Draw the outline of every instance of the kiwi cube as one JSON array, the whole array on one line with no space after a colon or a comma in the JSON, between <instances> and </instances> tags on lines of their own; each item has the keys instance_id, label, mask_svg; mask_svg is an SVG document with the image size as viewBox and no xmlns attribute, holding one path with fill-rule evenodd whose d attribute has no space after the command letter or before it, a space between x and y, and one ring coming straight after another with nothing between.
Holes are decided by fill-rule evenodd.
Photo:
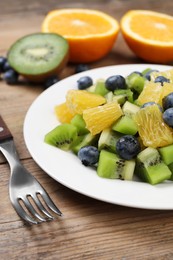
<instances>
[{"instance_id":1,"label":"kiwi cube","mask_svg":"<svg viewBox=\"0 0 173 260\"><path fill-rule=\"evenodd\" d=\"M161 157L165 164L168 165L172 163L173 163L173 144L171 145L170 145L159 148L159 152L161 155Z\"/></svg>"},{"instance_id":2,"label":"kiwi cube","mask_svg":"<svg viewBox=\"0 0 173 260\"><path fill-rule=\"evenodd\" d=\"M97 172L98 176L105 178L114 179L118 179L119 177L119 172L115 169L117 169L116 164L117 163L119 159L115 153L112 153L105 150L101 150L98 163Z\"/></svg>"},{"instance_id":3,"label":"kiwi cube","mask_svg":"<svg viewBox=\"0 0 173 260\"><path fill-rule=\"evenodd\" d=\"M78 134L77 133L77 128L74 126L70 124L65 123L60 125L59 125L45 135L44 139L45 143L55 146L63 150L69 150L71 146L76 139Z\"/></svg>"},{"instance_id":4,"label":"kiwi cube","mask_svg":"<svg viewBox=\"0 0 173 260\"><path fill-rule=\"evenodd\" d=\"M92 135L91 133L87 133L89 134L86 134L82 136L78 136L73 144L72 144L71 149L76 155L80 149L85 146L90 145L95 145L98 140L98 136L96 135Z\"/></svg>"},{"instance_id":5,"label":"kiwi cube","mask_svg":"<svg viewBox=\"0 0 173 260\"><path fill-rule=\"evenodd\" d=\"M113 124L112 129L113 130L119 132L123 134L135 135L137 133L138 129L136 124L133 119L128 116L125 115L120 118Z\"/></svg>"},{"instance_id":6,"label":"kiwi cube","mask_svg":"<svg viewBox=\"0 0 173 260\"><path fill-rule=\"evenodd\" d=\"M112 129L106 128L108 129L104 129L101 133L99 137L98 143L98 147L99 151L103 149L111 151L115 153L116 151L116 143L117 141L122 135L111 130Z\"/></svg>"},{"instance_id":7,"label":"kiwi cube","mask_svg":"<svg viewBox=\"0 0 173 260\"><path fill-rule=\"evenodd\" d=\"M114 93L115 97L113 98L118 98L118 96L122 96L121 97L123 96L125 101L124 102L128 100L129 102L133 103L133 92L129 89L118 89L114 91Z\"/></svg>"},{"instance_id":8,"label":"kiwi cube","mask_svg":"<svg viewBox=\"0 0 173 260\"><path fill-rule=\"evenodd\" d=\"M138 105L134 104L130 103L132 102L126 101L123 106L122 108L124 115L126 115L130 117L133 117L134 114L139 111L140 107Z\"/></svg>"},{"instance_id":9,"label":"kiwi cube","mask_svg":"<svg viewBox=\"0 0 173 260\"><path fill-rule=\"evenodd\" d=\"M128 87L129 88L134 90L138 93L140 94L142 91L143 90L146 79L142 76L134 72L135 73L132 73L128 76L126 78L126 83Z\"/></svg>"},{"instance_id":10,"label":"kiwi cube","mask_svg":"<svg viewBox=\"0 0 173 260\"><path fill-rule=\"evenodd\" d=\"M136 166L135 173L143 180L153 185L156 184L160 183L166 180L170 179L172 173L171 172L167 165L163 162L159 153L157 149L149 147L147 147L147 148L140 152L137 156L136 162Z\"/></svg>"},{"instance_id":11,"label":"kiwi cube","mask_svg":"<svg viewBox=\"0 0 173 260\"><path fill-rule=\"evenodd\" d=\"M133 180L134 172L136 163L134 159L130 159L132 160L125 160L125 163L123 168L122 171L121 175L123 180Z\"/></svg>"},{"instance_id":12,"label":"kiwi cube","mask_svg":"<svg viewBox=\"0 0 173 260\"><path fill-rule=\"evenodd\" d=\"M95 85L93 85L89 87L85 90L91 93L95 93Z\"/></svg>"},{"instance_id":13,"label":"kiwi cube","mask_svg":"<svg viewBox=\"0 0 173 260\"><path fill-rule=\"evenodd\" d=\"M110 90L106 89L105 84L105 80L103 79L99 79L96 81L94 93L98 94L102 96L105 96L109 91Z\"/></svg>"},{"instance_id":14,"label":"kiwi cube","mask_svg":"<svg viewBox=\"0 0 173 260\"><path fill-rule=\"evenodd\" d=\"M108 92L105 96L107 103L112 102L114 97L114 95L112 91Z\"/></svg>"},{"instance_id":15,"label":"kiwi cube","mask_svg":"<svg viewBox=\"0 0 173 260\"><path fill-rule=\"evenodd\" d=\"M117 155L116 154L105 150L101 150L98 163L97 172L98 176L105 178L114 179L132 180L133 178L135 166L135 160L126 160L122 159Z\"/></svg>"},{"instance_id":16,"label":"kiwi cube","mask_svg":"<svg viewBox=\"0 0 173 260\"><path fill-rule=\"evenodd\" d=\"M117 101L120 105L122 105L126 102L127 98L125 94L120 94L122 95L116 95L113 97L113 101Z\"/></svg>"},{"instance_id":17,"label":"kiwi cube","mask_svg":"<svg viewBox=\"0 0 173 260\"><path fill-rule=\"evenodd\" d=\"M78 135L83 135L87 133L89 133L89 130L86 128L86 124L82 116L83 115L77 114L72 118L72 119L70 123L76 127L78 132Z\"/></svg>"},{"instance_id":18,"label":"kiwi cube","mask_svg":"<svg viewBox=\"0 0 173 260\"><path fill-rule=\"evenodd\" d=\"M168 166L172 174L169 180L173 181L173 163L169 164Z\"/></svg>"}]
</instances>

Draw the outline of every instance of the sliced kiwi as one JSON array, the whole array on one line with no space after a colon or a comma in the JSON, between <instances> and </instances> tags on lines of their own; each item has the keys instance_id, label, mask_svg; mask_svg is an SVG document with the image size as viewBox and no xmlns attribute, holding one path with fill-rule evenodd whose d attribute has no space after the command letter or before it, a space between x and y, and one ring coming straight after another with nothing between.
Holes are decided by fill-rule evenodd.
<instances>
[{"instance_id":1,"label":"sliced kiwi","mask_svg":"<svg viewBox=\"0 0 173 260\"><path fill-rule=\"evenodd\" d=\"M95 91L93 92L102 96L105 96L109 91L105 86L105 80L103 79L98 79L96 82L95 87Z\"/></svg>"},{"instance_id":2,"label":"sliced kiwi","mask_svg":"<svg viewBox=\"0 0 173 260\"><path fill-rule=\"evenodd\" d=\"M127 100L132 103L133 103L133 92L129 89L117 89L119 90L115 90L114 93L115 97L114 95L113 100L117 100L120 105L121 103L121 105L125 103Z\"/></svg>"},{"instance_id":3,"label":"sliced kiwi","mask_svg":"<svg viewBox=\"0 0 173 260\"><path fill-rule=\"evenodd\" d=\"M172 163L173 163L173 145L170 145L166 146L159 148L159 151L161 155L163 161L164 161L166 165L168 165Z\"/></svg>"},{"instance_id":4,"label":"sliced kiwi","mask_svg":"<svg viewBox=\"0 0 173 260\"><path fill-rule=\"evenodd\" d=\"M85 146L90 145L94 145L98 139L97 135L94 136L90 134L92 133L90 133L80 136L79 135L73 144L72 143L71 149L76 155L80 149Z\"/></svg>"},{"instance_id":5,"label":"sliced kiwi","mask_svg":"<svg viewBox=\"0 0 173 260\"><path fill-rule=\"evenodd\" d=\"M139 95L141 93L144 87L144 86L146 79L142 74L140 75L137 73L134 72L132 73L128 76L126 78L126 83L128 87L129 88L136 91Z\"/></svg>"},{"instance_id":6,"label":"sliced kiwi","mask_svg":"<svg viewBox=\"0 0 173 260\"><path fill-rule=\"evenodd\" d=\"M168 166L172 174L169 180L173 181L173 163L169 164Z\"/></svg>"},{"instance_id":7,"label":"sliced kiwi","mask_svg":"<svg viewBox=\"0 0 173 260\"><path fill-rule=\"evenodd\" d=\"M116 152L116 143L117 141L122 135L118 133L116 133L110 129L108 128L104 130L103 130L100 135L98 142L98 149L101 150L103 149L108 150L114 152Z\"/></svg>"},{"instance_id":8,"label":"sliced kiwi","mask_svg":"<svg viewBox=\"0 0 173 260\"><path fill-rule=\"evenodd\" d=\"M77 138L77 128L74 126L70 124L62 124L60 125L59 125L45 135L44 141L48 144L55 146L63 150L69 150L72 144Z\"/></svg>"},{"instance_id":9,"label":"sliced kiwi","mask_svg":"<svg viewBox=\"0 0 173 260\"><path fill-rule=\"evenodd\" d=\"M115 97L115 96L112 91L109 91L105 96L107 103L112 102L114 97Z\"/></svg>"},{"instance_id":10,"label":"sliced kiwi","mask_svg":"<svg viewBox=\"0 0 173 260\"><path fill-rule=\"evenodd\" d=\"M126 101L123 106L122 108L124 115L126 115L130 117L133 117L134 114L139 111L140 107L136 105L131 103L132 102Z\"/></svg>"},{"instance_id":11,"label":"sliced kiwi","mask_svg":"<svg viewBox=\"0 0 173 260\"><path fill-rule=\"evenodd\" d=\"M86 127L86 124L82 116L83 115L77 114L72 118L71 123L72 125L76 126L78 133L78 135L83 135L89 133L89 131Z\"/></svg>"},{"instance_id":12,"label":"sliced kiwi","mask_svg":"<svg viewBox=\"0 0 173 260\"><path fill-rule=\"evenodd\" d=\"M163 162L159 153L157 149L149 147L148 147L145 149L137 155L136 166L135 173L143 180L153 185L156 184L160 183L166 180L170 179L170 178L172 174L170 170L167 165Z\"/></svg>"},{"instance_id":13,"label":"sliced kiwi","mask_svg":"<svg viewBox=\"0 0 173 260\"><path fill-rule=\"evenodd\" d=\"M97 174L101 177L105 178L114 179L132 180L133 178L134 171L135 167L135 160L126 160L119 158L116 154L105 150L101 150L100 154L99 159L97 170Z\"/></svg>"},{"instance_id":14,"label":"sliced kiwi","mask_svg":"<svg viewBox=\"0 0 173 260\"><path fill-rule=\"evenodd\" d=\"M124 115L115 122L112 127L113 130L119 132L123 134L127 134L134 135L137 133L138 129L136 124L132 118L128 116Z\"/></svg>"},{"instance_id":15,"label":"sliced kiwi","mask_svg":"<svg viewBox=\"0 0 173 260\"><path fill-rule=\"evenodd\" d=\"M50 76L59 73L63 69L66 64L68 60L69 46L67 40L61 36L57 34L51 33L34 33L36 34L31 34L21 38L16 41L10 48L7 55L8 61L11 67L15 70L20 74L24 76L30 80L39 82L43 81Z\"/></svg>"}]
</instances>

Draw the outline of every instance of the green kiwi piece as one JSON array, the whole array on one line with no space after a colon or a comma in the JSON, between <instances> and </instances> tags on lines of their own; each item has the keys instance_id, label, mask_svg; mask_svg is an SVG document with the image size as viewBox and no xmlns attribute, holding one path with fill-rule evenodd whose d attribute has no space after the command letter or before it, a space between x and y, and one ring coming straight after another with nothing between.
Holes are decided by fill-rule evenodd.
<instances>
[{"instance_id":1,"label":"green kiwi piece","mask_svg":"<svg viewBox=\"0 0 173 260\"><path fill-rule=\"evenodd\" d=\"M121 103L121 105L125 103L126 100L127 102L127 100L132 103L133 103L133 92L129 89L117 89L119 90L115 90L114 93L115 97L114 95L113 100L117 100L120 105Z\"/></svg>"},{"instance_id":2,"label":"green kiwi piece","mask_svg":"<svg viewBox=\"0 0 173 260\"><path fill-rule=\"evenodd\" d=\"M119 132L123 134L135 135L137 133L138 129L136 124L132 118L128 116L124 115L115 122L112 127L112 130Z\"/></svg>"},{"instance_id":3,"label":"green kiwi piece","mask_svg":"<svg viewBox=\"0 0 173 260\"><path fill-rule=\"evenodd\" d=\"M33 34L27 35L17 40L10 48L7 55L8 61L11 67L19 73L27 78L32 81L36 81L41 82L50 76L58 74L64 67L68 61L69 45L66 39L61 36L57 34L51 33L35 33Z\"/></svg>"},{"instance_id":4,"label":"green kiwi piece","mask_svg":"<svg viewBox=\"0 0 173 260\"><path fill-rule=\"evenodd\" d=\"M131 117L133 117L134 114L139 111L140 107L135 104L130 103L132 102L126 101L123 106L122 108L124 115Z\"/></svg>"},{"instance_id":5,"label":"green kiwi piece","mask_svg":"<svg viewBox=\"0 0 173 260\"><path fill-rule=\"evenodd\" d=\"M83 115L76 114L72 119L70 123L76 127L78 132L78 135L83 135L89 133L89 130L86 128L86 124L82 116Z\"/></svg>"},{"instance_id":6,"label":"green kiwi piece","mask_svg":"<svg viewBox=\"0 0 173 260\"><path fill-rule=\"evenodd\" d=\"M173 163L169 164L168 166L172 174L169 180L173 181Z\"/></svg>"},{"instance_id":7,"label":"green kiwi piece","mask_svg":"<svg viewBox=\"0 0 173 260\"><path fill-rule=\"evenodd\" d=\"M44 141L48 144L55 146L63 150L69 150L74 141L77 139L77 128L74 126L70 124L62 124L60 125L59 125L45 135Z\"/></svg>"},{"instance_id":8,"label":"green kiwi piece","mask_svg":"<svg viewBox=\"0 0 173 260\"><path fill-rule=\"evenodd\" d=\"M107 103L112 102L114 97L115 97L115 96L112 91L109 91L105 96Z\"/></svg>"},{"instance_id":9,"label":"green kiwi piece","mask_svg":"<svg viewBox=\"0 0 173 260\"><path fill-rule=\"evenodd\" d=\"M74 143L72 144L71 149L76 155L80 149L85 146L90 145L94 145L96 143L98 139L97 135L94 136L90 134L92 133L87 133L89 134L86 134L82 136L78 136Z\"/></svg>"},{"instance_id":10,"label":"green kiwi piece","mask_svg":"<svg viewBox=\"0 0 173 260\"><path fill-rule=\"evenodd\" d=\"M150 70L151 72L151 68L146 68L146 69L142 71L142 75L145 76Z\"/></svg>"},{"instance_id":11,"label":"green kiwi piece","mask_svg":"<svg viewBox=\"0 0 173 260\"><path fill-rule=\"evenodd\" d=\"M116 154L105 150L101 150L98 163L97 172L98 176L105 178L114 179L132 180L133 178L135 166L135 160L126 160L119 158Z\"/></svg>"},{"instance_id":12,"label":"green kiwi piece","mask_svg":"<svg viewBox=\"0 0 173 260\"><path fill-rule=\"evenodd\" d=\"M129 88L136 91L139 95L141 93L144 87L144 85L146 80L147 79L142 76L134 72L135 73L132 73L128 76L126 78L126 83L128 87Z\"/></svg>"},{"instance_id":13,"label":"green kiwi piece","mask_svg":"<svg viewBox=\"0 0 173 260\"><path fill-rule=\"evenodd\" d=\"M172 163L173 163L173 145L167 145L169 146L165 146L158 149L160 154L161 154L161 157L165 164L168 165Z\"/></svg>"},{"instance_id":14,"label":"green kiwi piece","mask_svg":"<svg viewBox=\"0 0 173 260\"><path fill-rule=\"evenodd\" d=\"M170 170L166 164L163 161L157 149L149 147L148 147L145 149L137 155L136 163L136 167L135 172L142 180L149 183L153 185L156 184L160 183L166 180L170 179L170 178L172 174Z\"/></svg>"},{"instance_id":15,"label":"green kiwi piece","mask_svg":"<svg viewBox=\"0 0 173 260\"><path fill-rule=\"evenodd\" d=\"M98 149L101 150L103 149L111 151L115 153L116 151L116 143L117 141L122 135L118 133L116 133L110 129L108 128L104 130L101 133L99 137L98 144Z\"/></svg>"},{"instance_id":16,"label":"green kiwi piece","mask_svg":"<svg viewBox=\"0 0 173 260\"><path fill-rule=\"evenodd\" d=\"M102 96L105 96L109 91L110 90L106 89L105 84L105 80L103 79L99 79L96 81L94 93L98 94Z\"/></svg>"}]
</instances>

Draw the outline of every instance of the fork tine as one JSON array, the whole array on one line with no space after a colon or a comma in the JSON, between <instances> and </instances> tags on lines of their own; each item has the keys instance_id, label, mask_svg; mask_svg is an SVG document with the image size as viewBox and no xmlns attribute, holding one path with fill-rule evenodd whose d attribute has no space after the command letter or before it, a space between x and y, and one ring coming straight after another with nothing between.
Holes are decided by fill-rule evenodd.
<instances>
[{"instance_id":1,"label":"fork tine","mask_svg":"<svg viewBox=\"0 0 173 260\"><path fill-rule=\"evenodd\" d=\"M52 211L60 216L62 216L62 213L54 203L46 191L44 190L45 191L41 193L44 200L45 200L46 204Z\"/></svg>"},{"instance_id":2,"label":"fork tine","mask_svg":"<svg viewBox=\"0 0 173 260\"><path fill-rule=\"evenodd\" d=\"M37 195L33 196L32 197L35 203L41 212L45 214L49 219L53 220L54 218L47 210L43 205L42 203L37 196Z\"/></svg>"},{"instance_id":3,"label":"fork tine","mask_svg":"<svg viewBox=\"0 0 173 260\"><path fill-rule=\"evenodd\" d=\"M20 204L19 203L20 202L18 202L14 204L13 202L13 206L16 211L21 218L27 222L31 224L38 224L39 222L30 217L24 210Z\"/></svg>"},{"instance_id":4,"label":"fork tine","mask_svg":"<svg viewBox=\"0 0 173 260\"><path fill-rule=\"evenodd\" d=\"M28 198L27 196L25 200L23 200L23 201L25 205L32 215L37 218L42 222L46 222L47 220L38 214L38 213L34 208L28 199Z\"/></svg>"}]
</instances>

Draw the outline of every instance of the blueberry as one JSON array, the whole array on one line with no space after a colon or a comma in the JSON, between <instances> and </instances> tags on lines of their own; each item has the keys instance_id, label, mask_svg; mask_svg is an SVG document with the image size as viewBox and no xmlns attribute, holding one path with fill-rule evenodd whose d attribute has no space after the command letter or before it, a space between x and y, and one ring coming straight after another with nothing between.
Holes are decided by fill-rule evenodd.
<instances>
[{"instance_id":1,"label":"blueberry","mask_svg":"<svg viewBox=\"0 0 173 260\"><path fill-rule=\"evenodd\" d=\"M75 69L75 73L78 73L89 70L89 66L85 64L78 64Z\"/></svg>"},{"instance_id":2,"label":"blueberry","mask_svg":"<svg viewBox=\"0 0 173 260\"><path fill-rule=\"evenodd\" d=\"M162 105L164 110L168 109L169 108L173 107L173 92L172 92L166 96L162 99Z\"/></svg>"},{"instance_id":3,"label":"blueberry","mask_svg":"<svg viewBox=\"0 0 173 260\"><path fill-rule=\"evenodd\" d=\"M98 162L99 156L99 152L97 148L93 146L85 146L81 148L78 153L78 156L82 163L83 164L86 166L90 166L94 165Z\"/></svg>"},{"instance_id":4,"label":"blueberry","mask_svg":"<svg viewBox=\"0 0 173 260\"><path fill-rule=\"evenodd\" d=\"M151 79L150 73L151 74L153 72L158 72L158 70L156 70L150 69L144 76L146 79L150 81Z\"/></svg>"},{"instance_id":5,"label":"blueberry","mask_svg":"<svg viewBox=\"0 0 173 260\"><path fill-rule=\"evenodd\" d=\"M3 66L3 72L5 72L11 69L13 69L8 62L9 61L6 61Z\"/></svg>"},{"instance_id":6,"label":"blueberry","mask_svg":"<svg viewBox=\"0 0 173 260\"><path fill-rule=\"evenodd\" d=\"M161 106L155 102L147 102L143 104L140 108L144 108L152 105L157 105L162 113L163 111L163 110Z\"/></svg>"},{"instance_id":7,"label":"blueberry","mask_svg":"<svg viewBox=\"0 0 173 260\"><path fill-rule=\"evenodd\" d=\"M116 145L116 151L118 155L122 158L126 160L131 160L129 159L135 158L140 151L141 149L140 144L137 138L131 135L125 135L121 137L120 137L117 142Z\"/></svg>"},{"instance_id":8,"label":"blueberry","mask_svg":"<svg viewBox=\"0 0 173 260\"><path fill-rule=\"evenodd\" d=\"M15 71L12 69L8 70L4 73L4 79L8 85L9 84L12 85L17 83L18 81L19 74Z\"/></svg>"},{"instance_id":9,"label":"blueberry","mask_svg":"<svg viewBox=\"0 0 173 260\"><path fill-rule=\"evenodd\" d=\"M91 86L93 85L93 81L91 77L87 76L84 76L82 77L77 80L78 88L78 89L82 90L86 89Z\"/></svg>"},{"instance_id":10,"label":"blueberry","mask_svg":"<svg viewBox=\"0 0 173 260\"><path fill-rule=\"evenodd\" d=\"M161 76L157 76L159 77L156 77L154 81L155 83L160 82L163 87L163 83L166 82L170 83L170 79L165 78L167 77Z\"/></svg>"},{"instance_id":11,"label":"blueberry","mask_svg":"<svg viewBox=\"0 0 173 260\"><path fill-rule=\"evenodd\" d=\"M48 88L59 81L59 79L56 75L52 75L54 76L51 76L45 80L44 84L44 88L47 89Z\"/></svg>"},{"instance_id":12,"label":"blueberry","mask_svg":"<svg viewBox=\"0 0 173 260\"><path fill-rule=\"evenodd\" d=\"M173 127L173 108L168 108L168 109L164 111L163 115L163 119L166 124L171 127Z\"/></svg>"},{"instance_id":13,"label":"blueberry","mask_svg":"<svg viewBox=\"0 0 173 260\"><path fill-rule=\"evenodd\" d=\"M3 72L4 72L4 64L6 63L7 59L4 57L0 56L0 73Z\"/></svg>"},{"instance_id":14,"label":"blueberry","mask_svg":"<svg viewBox=\"0 0 173 260\"><path fill-rule=\"evenodd\" d=\"M117 89L125 89L127 88L125 78L123 76L119 75L114 75L116 76L110 76L110 77L106 79L105 84L106 87L109 91L113 91Z\"/></svg>"}]
</instances>

